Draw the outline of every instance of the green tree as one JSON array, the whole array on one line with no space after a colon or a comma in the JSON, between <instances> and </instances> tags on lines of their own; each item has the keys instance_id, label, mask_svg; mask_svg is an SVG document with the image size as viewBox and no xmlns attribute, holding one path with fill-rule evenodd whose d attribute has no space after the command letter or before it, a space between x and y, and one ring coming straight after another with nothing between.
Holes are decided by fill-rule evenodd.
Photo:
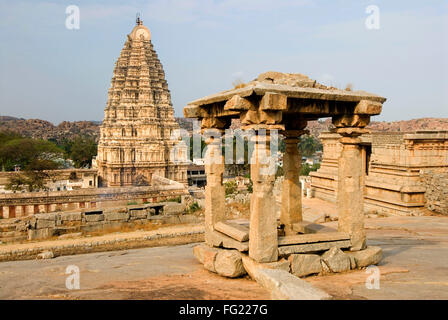
<instances>
[{"instance_id":1,"label":"green tree","mask_svg":"<svg viewBox=\"0 0 448 320\"><path fill-rule=\"evenodd\" d=\"M29 138L16 137L9 139L5 139L3 135L3 140L0 146L0 166L7 171L12 171L16 165L20 166L22 169L29 170L32 166L36 167L41 159L52 162L56 162L62 158L63 151L57 147L54 143L47 141Z\"/></svg>"},{"instance_id":2,"label":"green tree","mask_svg":"<svg viewBox=\"0 0 448 320\"><path fill-rule=\"evenodd\" d=\"M316 153L316 151L322 150L322 146L319 140L309 135L305 135L307 136L302 136L299 143L299 148L301 152L302 156L309 157L310 157Z\"/></svg>"},{"instance_id":3,"label":"green tree","mask_svg":"<svg viewBox=\"0 0 448 320\"><path fill-rule=\"evenodd\" d=\"M88 166L91 164L92 159L97 153L97 144L93 138L89 137L76 137L73 141L70 148L70 152L69 156L74 162L77 168Z\"/></svg>"}]
</instances>

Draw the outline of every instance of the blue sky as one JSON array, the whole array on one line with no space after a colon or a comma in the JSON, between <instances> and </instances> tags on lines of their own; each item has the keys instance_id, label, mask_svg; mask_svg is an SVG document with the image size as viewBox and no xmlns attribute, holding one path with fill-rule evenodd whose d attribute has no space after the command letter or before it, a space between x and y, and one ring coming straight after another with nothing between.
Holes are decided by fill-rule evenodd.
<instances>
[{"instance_id":1,"label":"blue sky","mask_svg":"<svg viewBox=\"0 0 448 320\"><path fill-rule=\"evenodd\" d=\"M135 12L140 12L145 25L151 30L153 43L165 70L176 115L182 117L182 109L188 102L206 95L231 88L234 80L250 81L260 73L271 70L293 73L302 73L325 84L343 87L350 82L354 89L380 94L388 99L383 108L383 113L373 120L404 120L423 117L448 117L448 0L411 1L391 0L386 1L372 0L198 0L94 1L0 1L0 114L26 118L39 118L58 123L64 120L102 120L114 65L128 34L135 24ZM80 7L80 30L65 29L66 7L73 4ZM380 30L368 30L365 26L368 5L376 5L380 10Z\"/></svg>"}]
</instances>

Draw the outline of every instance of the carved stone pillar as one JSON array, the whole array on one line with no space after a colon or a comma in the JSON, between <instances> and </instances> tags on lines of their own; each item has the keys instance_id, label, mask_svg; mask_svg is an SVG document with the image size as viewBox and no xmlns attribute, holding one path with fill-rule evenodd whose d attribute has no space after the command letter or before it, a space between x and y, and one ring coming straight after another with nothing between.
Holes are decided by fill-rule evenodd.
<instances>
[{"instance_id":1,"label":"carved stone pillar","mask_svg":"<svg viewBox=\"0 0 448 320\"><path fill-rule=\"evenodd\" d=\"M294 224L302 221L302 190L300 181L301 161L301 155L298 146L300 133L294 131L294 132L285 132L286 137L285 140L286 149L283 158L284 179L282 185L282 201L280 222L284 227L285 234L288 235L298 233L292 230L293 223Z\"/></svg>"},{"instance_id":2,"label":"carved stone pillar","mask_svg":"<svg viewBox=\"0 0 448 320\"><path fill-rule=\"evenodd\" d=\"M338 177L339 176L337 201L338 207L338 230L349 234L352 242L351 251L362 250L366 245L366 237L364 227L364 215L363 174L363 168L360 143L361 143L360 135L367 132L364 128L369 122L370 118L355 115L351 116L343 116L332 119L336 127L336 132L342 135L340 141L342 145L342 149L339 161Z\"/></svg>"},{"instance_id":3,"label":"carved stone pillar","mask_svg":"<svg viewBox=\"0 0 448 320\"><path fill-rule=\"evenodd\" d=\"M249 256L259 262L270 262L277 261L278 257L278 239L277 224L274 199L273 194L273 189L275 178L275 164L270 154L269 137L258 135L253 138L255 141L250 167L253 186L253 192L251 196L250 209L250 226L249 249Z\"/></svg>"},{"instance_id":4,"label":"carved stone pillar","mask_svg":"<svg viewBox=\"0 0 448 320\"><path fill-rule=\"evenodd\" d=\"M220 132L216 131L214 135L206 139L207 147L205 158L205 168L207 183L205 189L205 242L212 247L213 243L213 236L214 226L217 222L225 220L225 188L223 184L224 164L224 160L221 149L221 143Z\"/></svg>"}]
</instances>

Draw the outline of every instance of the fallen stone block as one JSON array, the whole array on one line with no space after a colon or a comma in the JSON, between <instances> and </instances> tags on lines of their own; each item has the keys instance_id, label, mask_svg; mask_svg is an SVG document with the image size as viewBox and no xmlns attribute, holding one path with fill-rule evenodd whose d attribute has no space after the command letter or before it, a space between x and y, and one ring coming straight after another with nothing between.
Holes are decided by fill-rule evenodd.
<instances>
[{"instance_id":1,"label":"fallen stone block","mask_svg":"<svg viewBox=\"0 0 448 320\"><path fill-rule=\"evenodd\" d=\"M45 251L37 255L36 259L50 259L54 258L54 255L52 251Z\"/></svg>"},{"instance_id":2,"label":"fallen stone block","mask_svg":"<svg viewBox=\"0 0 448 320\"><path fill-rule=\"evenodd\" d=\"M333 247L321 256L322 262L322 267L325 272L335 272L333 273L340 272L349 271L351 267L350 259L348 255L338 248L337 247Z\"/></svg>"},{"instance_id":3,"label":"fallen stone block","mask_svg":"<svg viewBox=\"0 0 448 320\"><path fill-rule=\"evenodd\" d=\"M322 271L321 258L319 255L313 254L291 254L288 259L291 265L291 273L299 277L307 276L307 275L320 273Z\"/></svg>"},{"instance_id":4,"label":"fallen stone block","mask_svg":"<svg viewBox=\"0 0 448 320\"><path fill-rule=\"evenodd\" d=\"M233 223L229 221L221 221L217 223L216 223L214 227L215 229L216 230L236 240L241 242L248 241L249 239L249 230L250 229L245 226L235 223Z\"/></svg>"},{"instance_id":5,"label":"fallen stone block","mask_svg":"<svg viewBox=\"0 0 448 320\"><path fill-rule=\"evenodd\" d=\"M213 231L209 236L208 238L211 243L214 247L222 247L230 249L235 249L241 252L245 252L249 250L249 245L248 241L244 242L240 242L229 237L217 231Z\"/></svg>"},{"instance_id":6,"label":"fallen stone block","mask_svg":"<svg viewBox=\"0 0 448 320\"><path fill-rule=\"evenodd\" d=\"M314 287L307 282L291 274L287 271L277 268L270 268L266 266L267 264L258 263L249 257L244 255L242 256L243 264L250 277L259 283L264 288L270 292L272 299L281 300L316 300L331 299L331 296L321 290Z\"/></svg>"},{"instance_id":7,"label":"fallen stone block","mask_svg":"<svg viewBox=\"0 0 448 320\"><path fill-rule=\"evenodd\" d=\"M130 210L130 218L133 219L147 219L148 215L148 214L147 210Z\"/></svg>"},{"instance_id":8,"label":"fallen stone block","mask_svg":"<svg viewBox=\"0 0 448 320\"><path fill-rule=\"evenodd\" d=\"M359 268L366 267L371 265L375 265L381 261L382 257L382 248L375 246L370 246L366 248L367 249L352 252L348 251L344 253L350 257L350 258L354 260L356 266L351 268Z\"/></svg>"},{"instance_id":9,"label":"fallen stone block","mask_svg":"<svg viewBox=\"0 0 448 320\"><path fill-rule=\"evenodd\" d=\"M247 273L243 266L241 254L238 250L232 250L220 249L216 255L214 267L217 273L223 276L232 278L239 277Z\"/></svg>"},{"instance_id":10,"label":"fallen stone block","mask_svg":"<svg viewBox=\"0 0 448 320\"><path fill-rule=\"evenodd\" d=\"M204 244L199 244L201 245L196 246L193 248L193 252L194 256L198 259L198 261L204 265L204 268L212 272L216 273L215 266L215 259L218 252L218 249L210 247Z\"/></svg>"},{"instance_id":11,"label":"fallen stone block","mask_svg":"<svg viewBox=\"0 0 448 320\"><path fill-rule=\"evenodd\" d=\"M283 270L289 272L290 272L290 263L288 260L284 259L275 262L263 263L258 262L251 258L246 254L242 254L242 259L243 265L246 271L252 279L255 279L255 276L256 270L265 268L270 269L276 269Z\"/></svg>"}]
</instances>

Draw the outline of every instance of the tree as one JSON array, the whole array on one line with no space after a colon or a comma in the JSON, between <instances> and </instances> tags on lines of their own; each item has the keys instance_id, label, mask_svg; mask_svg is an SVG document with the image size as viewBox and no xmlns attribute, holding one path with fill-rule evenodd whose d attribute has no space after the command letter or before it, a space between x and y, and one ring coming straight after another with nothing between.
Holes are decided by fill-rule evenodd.
<instances>
[{"instance_id":1,"label":"tree","mask_svg":"<svg viewBox=\"0 0 448 320\"><path fill-rule=\"evenodd\" d=\"M305 135L307 136L302 136L299 143L299 148L300 150L302 155L306 157L310 157L315 154L315 152L322 149L322 146L319 140L309 135Z\"/></svg>"},{"instance_id":2,"label":"tree","mask_svg":"<svg viewBox=\"0 0 448 320\"><path fill-rule=\"evenodd\" d=\"M74 162L77 168L85 167L90 165L93 157L97 155L97 144L93 138L89 137L78 137L73 140L70 149L70 157Z\"/></svg>"},{"instance_id":3,"label":"tree","mask_svg":"<svg viewBox=\"0 0 448 320\"><path fill-rule=\"evenodd\" d=\"M6 138L4 135L0 138L3 141L0 145L0 166L7 171L12 171L16 165L23 169L29 169L30 166L36 166L38 160L46 160L56 162L62 158L63 150L59 149L54 143L47 141L29 138L25 138L18 136Z\"/></svg>"}]
</instances>

